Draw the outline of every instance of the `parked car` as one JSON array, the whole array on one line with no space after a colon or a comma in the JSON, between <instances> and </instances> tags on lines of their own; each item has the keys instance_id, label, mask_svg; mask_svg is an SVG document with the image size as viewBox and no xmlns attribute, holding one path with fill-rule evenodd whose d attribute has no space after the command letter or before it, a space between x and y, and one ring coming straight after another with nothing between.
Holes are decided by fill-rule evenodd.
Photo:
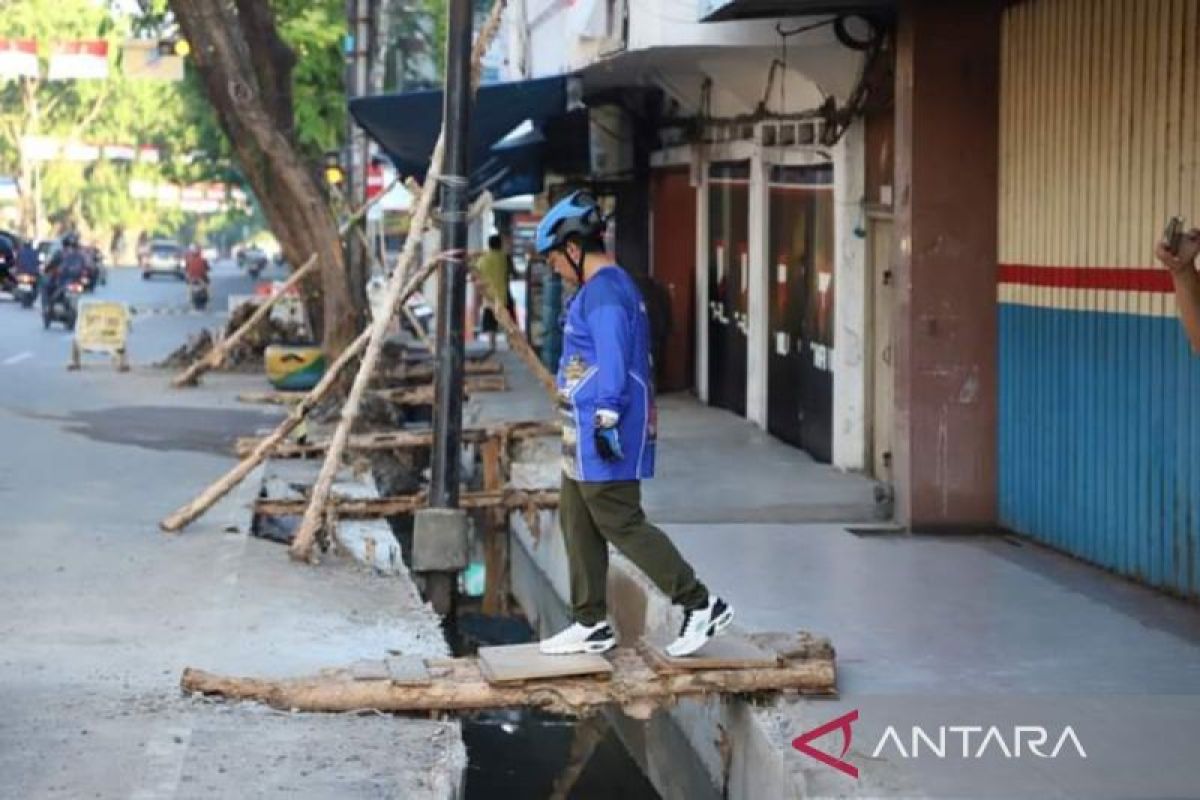
<instances>
[{"instance_id":1,"label":"parked car","mask_svg":"<svg viewBox=\"0 0 1200 800\"><path fill-rule=\"evenodd\" d=\"M181 280L185 279L184 260L184 249L175 242L167 240L155 240L150 243L148 253L142 268L142 279L148 279L156 274L168 274Z\"/></svg>"}]
</instances>

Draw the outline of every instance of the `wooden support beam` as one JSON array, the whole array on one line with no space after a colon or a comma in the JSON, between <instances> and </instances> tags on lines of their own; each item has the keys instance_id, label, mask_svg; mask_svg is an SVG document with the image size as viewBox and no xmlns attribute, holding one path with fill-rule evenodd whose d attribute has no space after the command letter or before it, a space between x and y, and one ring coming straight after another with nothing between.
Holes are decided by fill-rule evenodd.
<instances>
[{"instance_id":1,"label":"wooden support beam","mask_svg":"<svg viewBox=\"0 0 1200 800\"><path fill-rule=\"evenodd\" d=\"M373 389L367 391L373 396L401 405L432 405L434 397L434 388L432 384L393 388ZM245 392L237 395L238 401L243 403L265 405L289 405L300 402L305 396L303 392L291 391L265 391L263 392ZM504 375L469 376L464 382L464 393L477 393L508 390L507 381Z\"/></svg>"},{"instance_id":2,"label":"wooden support beam","mask_svg":"<svg viewBox=\"0 0 1200 800\"><path fill-rule=\"evenodd\" d=\"M419 362L410 364L405 362L397 368L388 370L379 370L373 379L380 382L393 381L423 383L433 380L435 375L435 366L429 363ZM467 359L464 363L464 375L469 376L494 375L503 375L505 371L503 363L492 358L478 360Z\"/></svg>"},{"instance_id":3,"label":"wooden support beam","mask_svg":"<svg viewBox=\"0 0 1200 800\"><path fill-rule=\"evenodd\" d=\"M432 430L426 429L379 433L351 435L346 448L352 451L387 451L426 448L432 445ZM477 444L492 436L514 440L558 435L561 431L557 423L532 421L524 421L494 426L463 429L463 443ZM328 446L328 438L304 443L292 442L278 445L272 453L272 458L306 458L324 453ZM256 436L237 439L234 453L240 457L244 457L253 451L262 440Z\"/></svg>"},{"instance_id":4,"label":"wooden support beam","mask_svg":"<svg viewBox=\"0 0 1200 800\"><path fill-rule=\"evenodd\" d=\"M404 515L426 507L427 503L427 494L423 491L415 494L387 497L350 499L331 496L327 505L335 509L340 519L365 519ZM503 489L496 491L465 492L461 496L460 507L465 509L488 508L519 509L549 509L558 507L558 490L530 491L511 489ZM254 513L275 516L296 516L304 514L310 502L305 499L258 499L254 506Z\"/></svg>"},{"instance_id":5,"label":"wooden support beam","mask_svg":"<svg viewBox=\"0 0 1200 800\"><path fill-rule=\"evenodd\" d=\"M181 677L183 692L220 696L232 701L259 701L277 709L310 712L345 712L371 709L386 712L469 711L498 708L527 707L584 717L607 705L616 705L633 718L646 719L657 709L687 697L722 694L756 694L784 692L818 695L836 695L836 666L829 640L808 639L814 644L803 657L788 657L773 667L730 669L703 669L660 674L633 648L621 647L607 654L614 667L612 675L545 679L508 683L488 683L475 658L426 660L430 681L423 685L400 684L386 679L357 681L349 669L325 671L314 677L276 680L227 677L188 667Z\"/></svg>"},{"instance_id":6,"label":"wooden support beam","mask_svg":"<svg viewBox=\"0 0 1200 800\"><path fill-rule=\"evenodd\" d=\"M503 615L508 613L509 577L509 547L508 514L506 505L484 509L484 545L486 582L481 611L486 615ZM481 450L484 490L489 492L501 490L505 482L501 464L501 441L499 437L489 437L483 444Z\"/></svg>"},{"instance_id":7,"label":"wooden support beam","mask_svg":"<svg viewBox=\"0 0 1200 800\"><path fill-rule=\"evenodd\" d=\"M433 403L434 393L434 384L428 384L369 390L373 396L407 405L428 405ZM490 375L468 376L464 379L464 394L500 391L508 391L507 377L500 375Z\"/></svg>"}]
</instances>

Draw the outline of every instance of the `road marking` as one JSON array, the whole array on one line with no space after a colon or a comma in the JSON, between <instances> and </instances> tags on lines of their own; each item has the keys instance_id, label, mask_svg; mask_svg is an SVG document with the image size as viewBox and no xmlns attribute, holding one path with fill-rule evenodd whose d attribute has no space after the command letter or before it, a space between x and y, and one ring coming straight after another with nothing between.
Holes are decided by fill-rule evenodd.
<instances>
[{"instance_id":1,"label":"road marking","mask_svg":"<svg viewBox=\"0 0 1200 800\"><path fill-rule=\"evenodd\" d=\"M29 351L26 351L8 358L2 363L5 365L14 365L23 361L33 358L33 353Z\"/></svg>"}]
</instances>

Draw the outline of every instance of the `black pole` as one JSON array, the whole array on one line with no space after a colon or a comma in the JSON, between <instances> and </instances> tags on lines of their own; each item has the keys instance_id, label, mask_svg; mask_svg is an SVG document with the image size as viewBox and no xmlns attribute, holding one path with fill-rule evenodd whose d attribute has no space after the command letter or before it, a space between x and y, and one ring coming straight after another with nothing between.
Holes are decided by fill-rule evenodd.
<instances>
[{"instance_id":1,"label":"black pole","mask_svg":"<svg viewBox=\"0 0 1200 800\"><path fill-rule=\"evenodd\" d=\"M432 461L431 507L456 508L459 500L460 455L461 443L467 236L469 119L471 99L470 80L470 60L472 32L472 5L470 0L449 0L445 87L444 91L445 153L441 183L442 248L454 255L443 263L440 279L436 337L437 371L433 419L434 441Z\"/></svg>"}]
</instances>

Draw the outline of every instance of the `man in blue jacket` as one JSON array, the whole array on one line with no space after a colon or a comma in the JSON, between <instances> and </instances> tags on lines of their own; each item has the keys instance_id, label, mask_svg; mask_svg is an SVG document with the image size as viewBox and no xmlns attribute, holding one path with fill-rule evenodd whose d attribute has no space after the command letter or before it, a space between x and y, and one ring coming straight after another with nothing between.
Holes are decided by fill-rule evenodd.
<instances>
[{"instance_id":1,"label":"man in blue jacket","mask_svg":"<svg viewBox=\"0 0 1200 800\"><path fill-rule=\"evenodd\" d=\"M645 302L632 279L603 248L604 219L592 196L576 191L555 205L538 226L536 248L568 283L580 285L567 311L557 383L563 434L563 472L560 496L560 519L569 559L573 625L539 644L544 654L603 653L617 644L605 615L609 543L639 567L672 601L684 607L685 619L678 638L666 648L673 657L690 655L732 622L733 610L722 599L711 595L666 535L647 521L640 502L640 481L653 477L656 427L649 324Z\"/></svg>"}]
</instances>

